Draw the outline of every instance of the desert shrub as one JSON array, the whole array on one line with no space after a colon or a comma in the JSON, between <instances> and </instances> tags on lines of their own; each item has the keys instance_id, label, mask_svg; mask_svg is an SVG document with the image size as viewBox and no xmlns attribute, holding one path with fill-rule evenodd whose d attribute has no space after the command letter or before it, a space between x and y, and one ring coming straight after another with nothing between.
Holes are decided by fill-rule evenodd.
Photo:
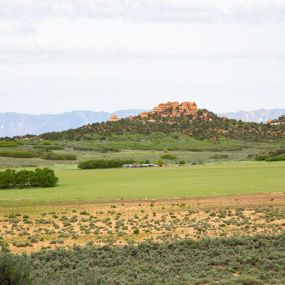
<instances>
[{"instance_id":1,"label":"desert shrub","mask_svg":"<svg viewBox=\"0 0 285 285\"><path fill-rule=\"evenodd\" d=\"M1 150L0 153L0 157L4 157L21 158L33 158L38 157L38 154L34 152L30 151L14 150Z\"/></svg>"},{"instance_id":2,"label":"desert shrub","mask_svg":"<svg viewBox=\"0 0 285 285\"><path fill-rule=\"evenodd\" d=\"M35 187L54 187L58 181L58 179L55 175L54 171L50 169L46 168L42 169L38 168L34 171L23 170L17 171L12 169L8 169L0 172L0 189L22 188Z\"/></svg>"},{"instance_id":3,"label":"desert shrub","mask_svg":"<svg viewBox=\"0 0 285 285\"><path fill-rule=\"evenodd\" d=\"M285 149L281 148L267 153L265 153L259 154L255 156L255 160L258 161L264 161L264 160L269 162L274 161L285 161Z\"/></svg>"},{"instance_id":4,"label":"desert shrub","mask_svg":"<svg viewBox=\"0 0 285 285\"><path fill-rule=\"evenodd\" d=\"M261 280L254 277L250 277L244 276L245 277L240 277L236 282L236 284L241 285L264 285L264 281L263 283Z\"/></svg>"},{"instance_id":5,"label":"desert shrub","mask_svg":"<svg viewBox=\"0 0 285 285\"><path fill-rule=\"evenodd\" d=\"M162 160L163 159L170 160L175 160L176 158L176 156L172 154L165 154L161 155Z\"/></svg>"},{"instance_id":6,"label":"desert shrub","mask_svg":"<svg viewBox=\"0 0 285 285\"><path fill-rule=\"evenodd\" d=\"M112 159L108 160L100 159L98 160L91 160L80 162L78 166L81 169L95 169L114 168L118 168L125 164L130 164L135 163L135 160L131 159Z\"/></svg>"},{"instance_id":7,"label":"desert shrub","mask_svg":"<svg viewBox=\"0 0 285 285\"><path fill-rule=\"evenodd\" d=\"M212 159L224 159L229 157L229 155L227 154L215 154L210 157Z\"/></svg>"},{"instance_id":8,"label":"desert shrub","mask_svg":"<svg viewBox=\"0 0 285 285\"><path fill-rule=\"evenodd\" d=\"M80 146L76 146L72 148L75 150L82 151L91 151L103 153L112 152L120 152L120 149L115 147L106 147L108 146L100 147L92 147Z\"/></svg>"},{"instance_id":9,"label":"desert shrub","mask_svg":"<svg viewBox=\"0 0 285 285\"><path fill-rule=\"evenodd\" d=\"M37 145L33 146L34 149L38 149L47 151L58 150L64 150L64 146L60 145Z\"/></svg>"},{"instance_id":10,"label":"desert shrub","mask_svg":"<svg viewBox=\"0 0 285 285\"><path fill-rule=\"evenodd\" d=\"M0 254L0 284L3 285L26 285L31 284L30 275L30 269L29 262L27 262L26 258L22 256L12 255L8 253L2 253L4 254Z\"/></svg>"},{"instance_id":11,"label":"desert shrub","mask_svg":"<svg viewBox=\"0 0 285 285\"><path fill-rule=\"evenodd\" d=\"M227 285L251 285L274 284L284 284L285 264L285 235L275 236L264 236L260 235L251 237L240 237L205 239L197 241L189 240L156 243L152 242L147 242L137 245L96 247L91 245L69 249L45 250L31 254L28 258L32 268L31 272L34 285L75 284L79 285L90 284L96 284L95 280L103 280L102 284L214 284L219 281L219 284ZM241 276L234 276L233 272L241 272ZM90 279L90 283L85 282Z\"/></svg>"},{"instance_id":12,"label":"desert shrub","mask_svg":"<svg viewBox=\"0 0 285 285\"><path fill-rule=\"evenodd\" d=\"M46 160L75 160L77 159L76 155L72 154L65 153L61 153L47 152L42 155L42 158Z\"/></svg>"}]
</instances>

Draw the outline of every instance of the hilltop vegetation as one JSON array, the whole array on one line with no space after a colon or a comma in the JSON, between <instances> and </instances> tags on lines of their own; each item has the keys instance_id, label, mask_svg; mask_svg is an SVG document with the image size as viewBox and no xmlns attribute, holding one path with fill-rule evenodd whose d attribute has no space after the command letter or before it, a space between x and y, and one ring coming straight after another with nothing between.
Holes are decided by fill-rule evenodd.
<instances>
[{"instance_id":1,"label":"hilltop vegetation","mask_svg":"<svg viewBox=\"0 0 285 285\"><path fill-rule=\"evenodd\" d=\"M224 137L234 139L242 139L248 141L256 141L269 140L281 138L285 138L285 125L276 125L252 123L246 123L241 121L231 120L219 117L213 113L202 109L193 114L182 115L178 117L162 116L162 114L152 113L146 117L142 117L138 116L119 120L119 121L90 124L77 129L60 132L47 133L39 136L44 139L55 140L90 140L95 135L100 135L102 139L112 135L133 134L145 134L160 133L169 134L178 133L187 135L200 140L209 139L213 140Z\"/></svg>"}]
</instances>

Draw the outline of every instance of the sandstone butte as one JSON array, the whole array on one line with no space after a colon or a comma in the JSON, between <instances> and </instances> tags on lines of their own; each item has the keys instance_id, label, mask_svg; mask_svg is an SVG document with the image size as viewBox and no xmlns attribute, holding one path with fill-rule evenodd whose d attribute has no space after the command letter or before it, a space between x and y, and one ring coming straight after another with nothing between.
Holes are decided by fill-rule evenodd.
<instances>
[{"instance_id":1,"label":"sandstone butte","mask_svg":"<svg viewBox=\"0 0 285 285\"><path fill-rule=\"evenodd\" d=\"M182 115L186 116L189 115L193 115L197 113L198 109L197 104L194 102L184 102L180 103L176 101L172 102L162 103L155 107L153 109L151 112L143 112L139 115L141 119L149 118L149 117L153 115L157 115L161 117L178 117Z\"/></svg>"}]
</instances>

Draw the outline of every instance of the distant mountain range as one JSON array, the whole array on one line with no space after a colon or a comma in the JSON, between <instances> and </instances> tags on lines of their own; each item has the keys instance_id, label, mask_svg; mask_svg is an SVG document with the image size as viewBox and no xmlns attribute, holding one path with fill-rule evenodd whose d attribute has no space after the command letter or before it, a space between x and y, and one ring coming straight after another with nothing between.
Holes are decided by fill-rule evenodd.
<instances>
[{"instance_id":1,"label":"distant mountain range","mask_svg":"<svg viewBox=\"0 0 285 285\"><path fill-rule=\"evenodd\" d=\"M133 109L128 110L121 110L110 113L110 112L77 111L63 113L61 114L51 114L35 115L15 113L0 113L0 137L9 137L28 134L40 134L53 131L61 131L79 127L87 124L106 121L113 115L117 115L120 117L126 117L132 115L137 115L146 110ZM265 122L271 119L276 119L285 114L285 109L274 109L270 110L244 111L219 114L217 115L234 119L249 122Z\"/></svg>"},{"instance_id":2,"label":"distant mountain range","mask_svg":"<svg viewBox=\"0 0 285 285\"><path fill-rule=\"evenodd\" d=\"M285 109L270 109L272 110L260 109L262 110L250 111L249 111L229 112L221 114L217 114L220 116L224 116L231 119L241 120L245 122L264 122L264 123L271 119L276 119L285 114Z\"/></svg>"},{"instance_id":3,"label":"distant mountain range","mask_svg":"<svg viewBox=\"0 0 285 285\"><path fill-rule=\"evenodd\" d=\"M80 127L80 126L92 123L107 121L111 116L115 114L121 117L126 117L132 115L136 115L143 111L141 110L131 109L133 110L120 110L112 113L106 112L80 111L76 111L68 112L60 114L51 114L35 115L15 113L0 113L0 137L8 137L19 136L27 134L34 134L36 135L48 132L55 131L61 131Z\"/></svg>"}]
</instances>

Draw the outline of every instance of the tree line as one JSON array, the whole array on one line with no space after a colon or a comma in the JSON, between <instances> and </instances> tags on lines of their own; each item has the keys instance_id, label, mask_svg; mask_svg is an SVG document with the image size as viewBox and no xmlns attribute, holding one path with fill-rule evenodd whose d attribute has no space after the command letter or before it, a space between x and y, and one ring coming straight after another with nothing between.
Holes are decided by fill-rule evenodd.
<instances>
[{"instance_id":1,"label":"tree line","mask_svg":"<svg viewBox=\"0 0 285 285\"><path fill-rule=\"evenodd\" d=\"M47 168L42 169L38 168L33 171L29 170L23 170L17 171L13 169L7 169L4 171L0 171L0 189L26 188L33 187L53 187L57 185L58 179L55 175L54 170Z\"/></svg>"}]
</instances>

